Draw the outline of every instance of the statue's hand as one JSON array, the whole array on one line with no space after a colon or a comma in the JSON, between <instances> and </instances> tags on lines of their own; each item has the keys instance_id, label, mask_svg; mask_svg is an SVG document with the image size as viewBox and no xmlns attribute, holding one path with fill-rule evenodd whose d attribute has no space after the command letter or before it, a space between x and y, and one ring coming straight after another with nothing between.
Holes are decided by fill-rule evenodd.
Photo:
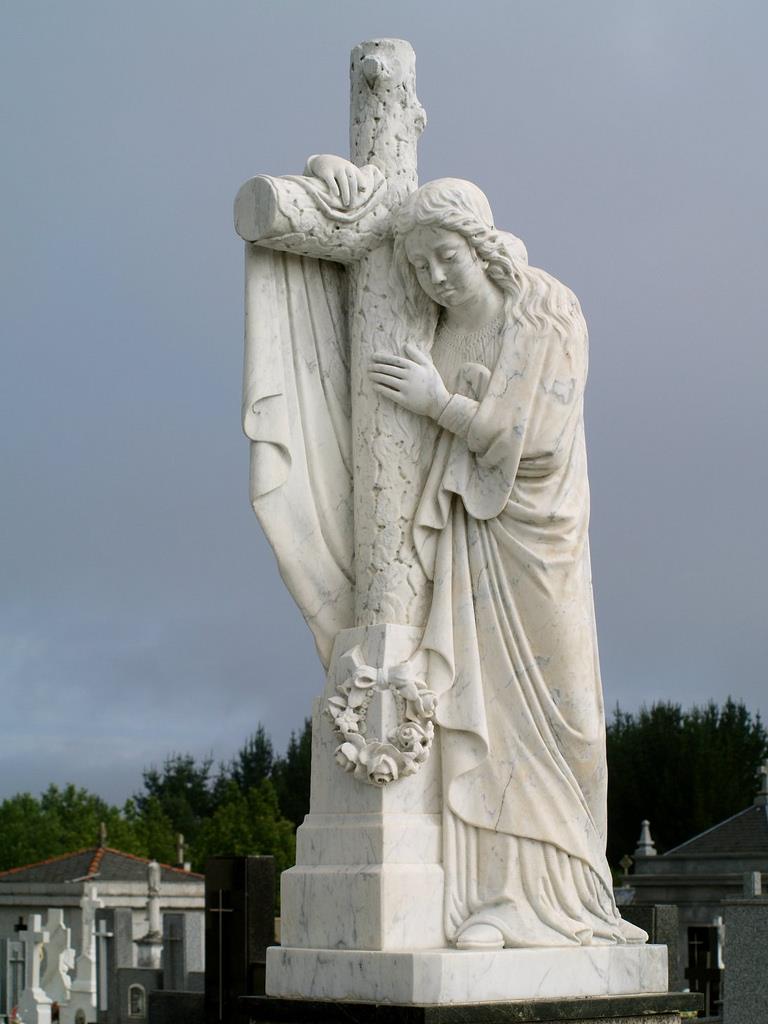
<instances>
[{"instance_id":1,"label":"statue's hand","mask_svg":"<svg viewBox=\"0 0 768 1024\"><path fill-rule=\"evenodd\" d=\"M369 370L369 374L375 391L414 413L425 415L437 420L450 399L450 395L430 356L411 343L404 347L408 357L381 353L374 354Z\"/></svg>"},{"instance_id":2,"label":"statue's hand","mask_svg":"<svg viewBox=\"0 0 768 1024\"><path fill-rule=\"evenodd\" d=\"M366 199L383 178L382 172L372 164L361 168L341 157L330 154L309 156L304 174L316 177L323 181L332 196L339 198L345 207L354 207Z\"/></svg>"}]
</instances>

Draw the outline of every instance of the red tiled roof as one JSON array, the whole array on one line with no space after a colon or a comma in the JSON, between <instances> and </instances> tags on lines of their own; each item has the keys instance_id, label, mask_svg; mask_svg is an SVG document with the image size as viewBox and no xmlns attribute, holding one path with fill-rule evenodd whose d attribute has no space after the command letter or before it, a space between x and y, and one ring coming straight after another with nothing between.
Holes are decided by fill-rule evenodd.
<instances>
[{"instance_id":1,"label":"red tiled roof","mask_svg":"<svg viewBox=\"0 0 768 1024\"><path fill-rule=\"evenodd\" d=\"M14 882L40 882L61 883L90 880L98 877L102 881L145 881L149 859L107 847L96 846L82 849L0 872L0 884ZM185 880L202 880L205 875L186 871L182 868L161 863L161 878L163 882L181 882Z\"/></svg>"}]
</instances>

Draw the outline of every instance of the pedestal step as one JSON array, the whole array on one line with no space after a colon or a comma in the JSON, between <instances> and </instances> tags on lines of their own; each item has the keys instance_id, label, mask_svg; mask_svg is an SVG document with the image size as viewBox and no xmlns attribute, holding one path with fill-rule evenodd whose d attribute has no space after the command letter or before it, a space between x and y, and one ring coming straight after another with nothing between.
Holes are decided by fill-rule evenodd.
<instances>
[{"instance_id":1,"label":"pedestal step","mask_svg":"<svg viewBox=\"0 0 768 1024\"><path fill-rule=\"evenodd\" d=\"M440 1006L469 1003L667 992L667 947L654 945L507 949L490 952L444 949L386 952L351 950L326 950L271 947L267 952L266 993L281 998Z\"/></svg>"}]
</instances>

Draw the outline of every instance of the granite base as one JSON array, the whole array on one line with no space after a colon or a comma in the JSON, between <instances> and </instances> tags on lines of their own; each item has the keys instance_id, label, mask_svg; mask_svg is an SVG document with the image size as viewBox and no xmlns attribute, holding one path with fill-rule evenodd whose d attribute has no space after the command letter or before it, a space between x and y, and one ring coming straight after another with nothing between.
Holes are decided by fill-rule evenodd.
<instances>
[{"instance_id":1,"label":"granite base","mask_svg":"<svg viewBox=\"0 0 768 1024\"><path fill-rule=\"evenodd\" d=\"M486 952L445 949L397 951L325 950L277 947L267 949L266 994L282 998L418 1005L442 1005L519 1000L584 997L668 991L666 947L659 945L629 945L510 949Z\"/></svg>"},{"instance_id":2,"label":"granite base","mask_svg":"<svg viewBox=\"0 0 768 1024\"><path fill-rule=\"evenodd\" d=\"M402 1006L277 999L268 997L245 997L240 1000L239 1020L244 1024L567 1024L680 1024L680 1012L695 1012L703 1008L703 996L695 993L647 993L574 999L521 1001L443 1006Z\"/></svg>"}]
</instances>

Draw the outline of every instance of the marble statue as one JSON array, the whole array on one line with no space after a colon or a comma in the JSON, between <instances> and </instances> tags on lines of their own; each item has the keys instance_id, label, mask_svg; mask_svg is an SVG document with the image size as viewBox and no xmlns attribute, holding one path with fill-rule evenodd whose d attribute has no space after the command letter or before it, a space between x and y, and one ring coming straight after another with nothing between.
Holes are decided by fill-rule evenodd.
<instances>
[{"instance_id":1,"label":"marble statue","mask_svg":"<svg viewBox=\"0 0 768 1024\"><path fill-rule=\"evenodd\" d=\"M287 583L313 632L329 681L315 718L312 810L298 836L298 865L283 878L283 940L282 969L297 971L313 951L453 948L478 955L524 948L644 947L645 933L620 919L606 857L605 728L594 619L588 540L589 497L583 418L588 336L578 300L566 286L528 263L524 243L495 225L486 195L471 182L448 177L417 187L414 146L426 120L413 86L412 53L402 41L382 39L356 47L352 61L352 161L326 154L310 157L302 177L251 179L237 197L236 225L246 244L245 432L252 442L251 497ZM327 995L303 980L280 986L273 970L271 988L280 995ZM632 990L660 983L633 977ZM360 919L367 904L376 927ZM351 877L356 863L368 886Z\"/></svg>"}]
</instances>

